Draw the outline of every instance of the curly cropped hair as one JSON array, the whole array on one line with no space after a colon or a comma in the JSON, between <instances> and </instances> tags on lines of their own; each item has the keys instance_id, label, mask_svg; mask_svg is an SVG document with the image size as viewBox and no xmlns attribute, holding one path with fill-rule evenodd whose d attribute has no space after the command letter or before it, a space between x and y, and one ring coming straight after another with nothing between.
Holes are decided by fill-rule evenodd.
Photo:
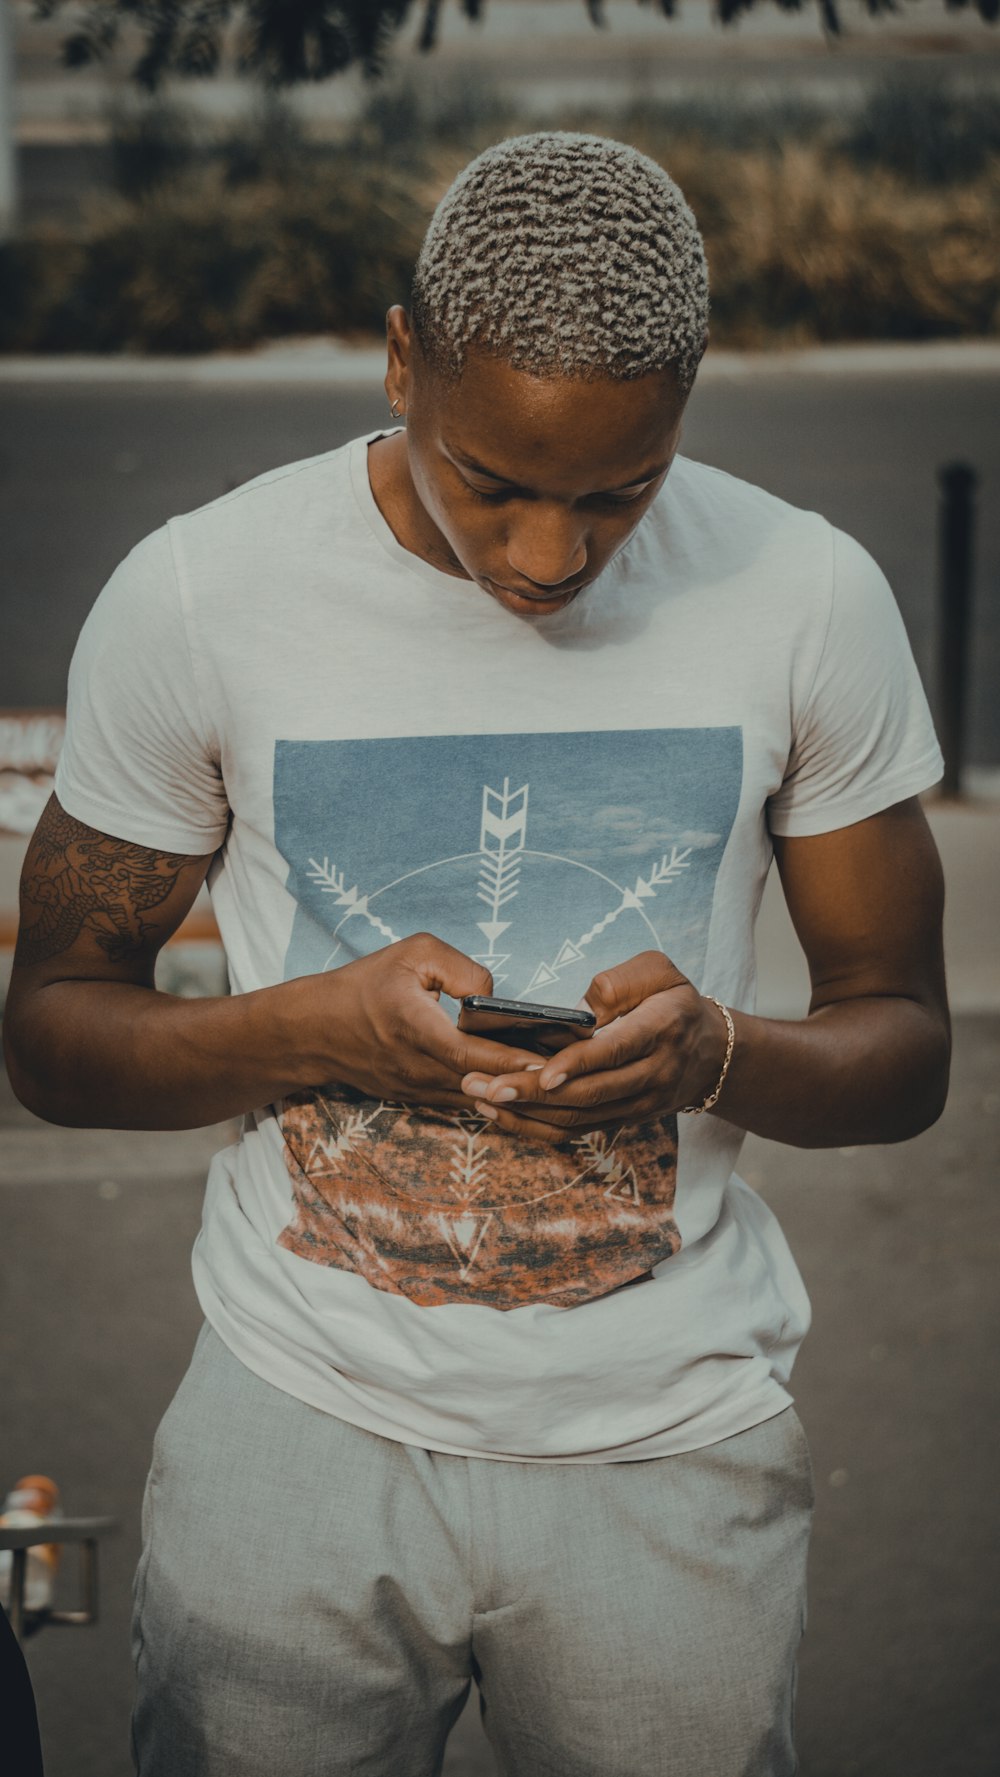
<instances>
[{"instance_id":1,"label":"curly cropped hair","mask_svg":"<svg viewBox=\"0 0 1000 1777\"><path fill-rule=\"evenodd\" d=\"M531 374L628 380L671 366L685 391L691 387L703 350L708 316L708 276L702 237L679 188L657 163L625 144L586 133L542 132L506 140L482 152L459 174L434 211L416 264L409 307L421 348L433 368L451 377L460 376L469 348L481 349Z\"/></svg>"}]
</instances>

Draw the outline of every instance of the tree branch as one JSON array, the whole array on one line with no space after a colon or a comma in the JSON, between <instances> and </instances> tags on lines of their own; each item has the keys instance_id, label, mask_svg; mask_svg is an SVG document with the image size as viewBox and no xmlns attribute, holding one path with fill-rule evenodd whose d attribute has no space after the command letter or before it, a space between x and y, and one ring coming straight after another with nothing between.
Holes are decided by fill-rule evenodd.
<instances>
[{"instance_id":1,"label":"tree branch","mask_svg":"<svg viewBox=\"0 0 1000 1777\"><path fill-rule=\"evenodd\" d=\"M122 23L135 23L143 35L142 51L131 72L133 80L152 93L168 74L205 77L216 73L220 65L226 28L234 17L239 21L240 69L275 87L323 80L358 63L371 75L381 73L392 45L411 12L415 0L88 0L79 24L62 42L62 57L66 66L77 67L107 58L118 45ZM773 3L785 10L802 10L804 0L714 0L715 15L723 25L732 24L757 4ZM438 44L443 0L423 0L418 48L427 53ZM995 24L1000 16L1000 0L942 0L945 11L975 9L984 22ZM840 33L839 0L815 0L824 30L832 36ZM609 28L606 0L581 0L594 27ZM46 21L61 11L68 0L35 0L35 16ZM485 18L487 0L460 0L461 11L469 22ZM899 0L864 0L871 16L900 11ZM637 0L669 20L675 16L676 0Z\"/></svg>"}]
</instances>

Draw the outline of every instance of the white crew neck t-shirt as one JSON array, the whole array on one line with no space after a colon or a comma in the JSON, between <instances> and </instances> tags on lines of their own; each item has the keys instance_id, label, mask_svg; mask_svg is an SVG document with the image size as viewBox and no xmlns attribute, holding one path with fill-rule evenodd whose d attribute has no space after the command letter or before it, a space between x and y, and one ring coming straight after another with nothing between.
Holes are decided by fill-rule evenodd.
<instances>
[{"instance_id":1,"label":"white crew neck t-shirt","mask_svg":"<svg viewBox=\"0 0 1000 1777\"><path fill-rule=\"evenodd\" d=\"M338 966L423 929L485 962L503 996L573 1006L599 969L659 948L706 993L751 1012L755 1001L754 925L771 857L771 833L806 836L852 824L934 783L942 763L900 619L883 576L861 547L823 521L719 472L680 458L628 544L595 582L559 614L527 620L402 548L374 503L366 467L370 438L268 474L153 533L116 570L86 623L71 668L67 736L55 788L68 813L103 832L158 850L215 855L207 879L236 994ZM581 1132L554 1149L498 1131L474 1113L435 1114L322 1083L245 1117L241 1139L212 1160L193 1267L205 1316L248 1368L300 1399L377 1434L441 1451L506 1460L593 1462L655 1457L718 1441L783 1410L793 1356L809 1322L805 1290L774 1216L734 1172L743 1133L717 1116L665 1116L640 1126Z\"/></svg>"}]
</instances>

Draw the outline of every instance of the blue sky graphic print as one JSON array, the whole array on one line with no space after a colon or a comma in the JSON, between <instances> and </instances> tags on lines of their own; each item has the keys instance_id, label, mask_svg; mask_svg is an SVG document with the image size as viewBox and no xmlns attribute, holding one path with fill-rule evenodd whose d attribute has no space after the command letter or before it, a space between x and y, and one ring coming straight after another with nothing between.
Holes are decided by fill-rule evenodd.
<instances>
[{"instance_id":1,"label":"blue sky graphic print","mask_svg":"<svg viewBox=\"0 0 1000 1777\"><path fill-rule=\"evenodd\" d=\"M298 904L285 965L286 978L336 967L417 931L428 930L489 967L497 991L509 997L573 1006L596 972L649 948L660 948L698 984L703 967L715 880L738 806L742 774L742 737L739 728L714 728L276 742L274 784L276 844L289 866L288 886Z\"/></svg>"}]
</instances>

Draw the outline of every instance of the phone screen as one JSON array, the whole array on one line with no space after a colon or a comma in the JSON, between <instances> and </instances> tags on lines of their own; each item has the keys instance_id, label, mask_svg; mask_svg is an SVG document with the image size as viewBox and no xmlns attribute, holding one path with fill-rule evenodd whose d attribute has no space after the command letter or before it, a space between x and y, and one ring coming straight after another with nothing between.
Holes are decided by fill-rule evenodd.
<instances>
[{"instance_id":1,"label":"phone screen","mask_svg":"<svg viewBox=\"0 0 1000 1777\"><path fill-rule=\"evenodd\" d=\"M596 1017L590 1009L559 1007L478 995L463 997L458 1027L465 1032L520 1046L553 1051L590 1035L596 1026Z\"/></svg>"}]
</instances>

